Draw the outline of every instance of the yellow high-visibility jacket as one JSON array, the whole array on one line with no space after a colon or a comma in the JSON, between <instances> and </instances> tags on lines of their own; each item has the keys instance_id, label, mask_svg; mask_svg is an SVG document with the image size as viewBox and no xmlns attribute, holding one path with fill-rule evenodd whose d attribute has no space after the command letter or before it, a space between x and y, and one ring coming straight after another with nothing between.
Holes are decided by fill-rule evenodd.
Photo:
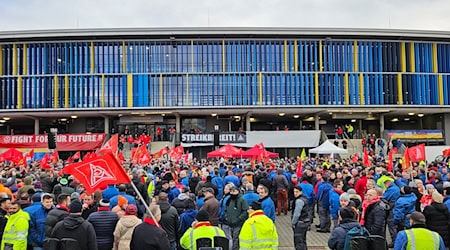
<instances>
[{"instance_id":1,"label":"yellow high-visibility jacket","mask_svg":"<svg viewBox=\"0 0 450 250\"><path fill-rule=\"evenodd\" d=\"M278 249L278 236L277 232L276 227L272 220L264 214L262 210L256 210L250 214L248 218L243 225L240 233L239 238L240 249L243 250L259 249L260 250L271 250Z\"/></svg>"}]
</instances>

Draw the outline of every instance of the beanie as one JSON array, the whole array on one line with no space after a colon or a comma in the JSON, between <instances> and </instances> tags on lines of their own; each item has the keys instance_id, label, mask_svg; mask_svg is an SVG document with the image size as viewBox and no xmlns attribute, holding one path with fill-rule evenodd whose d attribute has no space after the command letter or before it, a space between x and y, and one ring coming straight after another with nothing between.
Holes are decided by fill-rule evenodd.
<instances>
[{"instance_id":1,"label":"beanie","mask_svg":"<svg viewBox=\"0 0 450 250\"><path fill-rule=\"evenodd\" d=\"M80 200L80 194L77 192L73 192L70 196L71 200Z\"/></svg>"},{"instance_id":2,"label":"beanie","mask_svg":"<svg viewBox=\"0 0 450 250\"><path fill-rule=\"evenodd\" d=\"M339 198L339 200L349 201L350 199L349 195L347 194L349 193L345 193L345 192L341 194Z\"/></svg>"},{"instance_id":3,"label":"beanie","mask_svg":"<svg viewBox=\"0 0 450 250\"><path fill-rule=\"evenodd\" d=\"M109 200L105 199L101 199L103 200L100 200L99 205L101 207L109 207L110 203L109 204Z\"/></svg>"},{"instance_id":4,"label":"beanie","mask_svg":"<svg viewBox=\"0 0 450 250\"><path fill-rule=\"evenodd\" d=\"M350 194L357 194L355 189L351 188L347 190L347 193Z\"/></svg>"},{"instance_id":5,"label":"beanie","mask_svg":"<svg viewBox=\"0 0 450 250\"><path fill-rule=\"evenodd\" d=\"M127 200L124 196L119 195L118 198L118 205L121 207L129 202Z\"/></svg>"},{"instance_id":6,"label":"beanie","mask_svg":"<svg viewBox=\"0 0 450 250\"><path fill-rule=\"evenodd\" d=\"M32 202L41 202L41 199L42 193L40 192L33 194L31 198Z\"/></svg>"},{"instance_id":7,"label":"beanie","mask_svg":"<svg viewBox=\"0 0 450 250\"><path fill-rule=\"evenodd\" d=\"M351 208L347 207L343 207L339 209L339 214L342 220L347 219L353 219L355 218L355 214L353 210Z\"/></svg>"},{"instance_id":8,"label":"beanie","mask_svg":"<svg viewBox=\"0 0 450 250\"><path fill-rule=\"evenodd\" d=\"M200 210L197 214L196 216L196 220L200 222L205 221L209 221L209 216L208 212L204 210Z\"/></svg>"},{"instance_id":9,"label":"beanie","mask_svg":"<svg viewBox=\"0 0 450 250\"><path fill-rule=\"evenodd\" d=\"M74 200L74 202L73 200L69 206L69 209L70 213L80 213L82 210L82 205L80 201L78 200Z\"/></svg>"},{"instance_id":10,"label":"beanie","mask_svg":"<svg viewBox=\"0 0 450 250\"><path fill-rule=\"evenodd\" d=\"M126 207L125 211L126 215L136 215L137 213L137 207L135 205L131 204L130 204Z\"/></svg>"}]
</instances>

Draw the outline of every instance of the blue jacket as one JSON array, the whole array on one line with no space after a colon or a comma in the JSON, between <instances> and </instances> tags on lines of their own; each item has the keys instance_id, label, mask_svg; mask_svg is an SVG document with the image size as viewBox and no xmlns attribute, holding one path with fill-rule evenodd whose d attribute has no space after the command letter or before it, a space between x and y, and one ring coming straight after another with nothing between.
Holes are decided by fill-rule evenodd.
<instances>
[{"instance_id":1,"label":"blue jacket","mask_svg":"<svg viewBox=\"0 0 450 250\"><path fill-rule=\"evenodd\" d=\"M404 230L399 232L397 234L394 246L394 250L406 250L406 247L408 242L408 238L405 231ZM443 240L441 236L439 236L439 242L440 240L439 246L439 250L446 250L446 248Z\"/></svg>"},{"instance_id":2,"label":"blue jacket","mask_svg":"<svg viewBox=\"0 0 450 250\"><path fill-rule=\"evenodd\" d=\"M184 185L182 186L189 187L189 178L187 177L185 177L181 179L181 183Z\"/></svg>"},{"instance_id":3,"label":"blue jacket","mask_svg":"<svg viewBox=\"0 0 450 250\"><path fill-rule=\"evenodd\" d=\"M222 199L223 196L224 182L222 178L218 176L214 176L211 181L212 183L212 184L216 185L218 190L218 194L216 194L216 198L219 200Z\"/></svg>"},{"instance_id":4,"label":"blue jacket","mask_svg":"<svg viewBox=\"0 0 450 250\"><path fill-rule=\"evenodd\" d=\"M444 205L446 205L450 213L450 196L448 196L444 198Z\"/></svg>"},{"instance_id":5,"label":"blue jacket","mask_svg":"<svg viewBox=\"0 0 450 250\"><path fill-rule=\"evenodd\" d=\"M224 196L219 202L219 221L222 222L225 218L226 203L227 201L230 197L229 193L228 195Z\"/></svg>"},{"instance_id":6,"label":"blue jacket","mask_svg":"<svg viewBox=\"0 0 450 250\"><path fill-rule=\"evenodd\" d=\"M49 211L46 211L41 202L34 202L32 205L24 209L23 211L27 212L30 216L29 228L28 243L30 245L42 247L45 237L46 237L45 232L46 218Z\"/></svg>"},{"instance_id":7,"label":"blue jacket","mask_svg":"<svg viewBox=\"0 0 450 250\"><path fill-rule=\"evenodd\" d=\"M170 189L169 190L168 195L168 199L169 203L173 203L171 202L176 198L177 198L180 193L179 189L175 186Z\"/></svg>"},{"instance_id":8,"label":"blue jacket","mask_svg":"<svg viewBox=\"0 0 450 250\"><path fill-rule=\"evenodd\" d=\"M119 192L119 194L113 197L109 200L110 204L110 210L116 206L117 206L118 202L118 196L120 195L126 198L129 204L137 205L135 200L132 196L127 194L124 192Z\"/></svg>"},{"instance_id":9,"label":"blue jacket","mask_svg":"<svg viewBox=\"0 0 450 250\"><path fill-rule=\"evenodd\" d=\"M113 234L117 223L119 219L115 212L107 211L98 211L89 215L88 220L93 226L95 230L96 236L97 245L100 247L108 248L108 249L113 247L114 240L114 236Z\"/></svg>"},{"instance_id":10,"label":"blue jacket","mask_svg":"<svg viewBox=\"0 0 450 250\"><path fill-rule=\"evenodd\" d=\"M318 192L317 201L322 201L322 207L328 209L329 209L330 204L329 203L329 193L333 188L331 184L327 182L320 182L318 188Z\"/></svg>"},{"instance_id":11,"label":"blue jacket","mask_svg":"<svg viewBox=\"0 0 450 250\"><path fill-rule=\"evenodd\" d=\"M263 211L265 215L271 219L275 224L275 208L273 200L268 196L259 201L261 201L261 206Z\"/></svg>"},{"instance_id":12,"label":"blue jacket","mask_svg":"<svg viewBox=\"0 0 450 250\"><path fill-rule=\"evenodd\" d=\"M357 222L354 221L346 223L342 223L335 227L331 233L331 234L328 241L328 247L333 250L343 250L344 248L345 240L347 235L348 234L346 233L354 227L359 226L361 225Z\"/></svg>"},{"instance_id":13,"label":"blue jacket","mask_svg":"<svg viewBox=\"0 0 450 250\"><path fill-rule=\"evenodd\" d=\"M252 202L260 200L259 199L259 195L253 192L255 191L252 190L248 190L243 196L243 197L247 202L248 205L251 205Z\"/></svg>"},{"instance_id":14,"label":"blue jacket","mask_svg":"<svg viewBox=\"0 0 450 250\"><path fill-rule=\"evenodd\" d=\"M337 220L338 218L338 214L340 207L340 196L333 188L329 193L329 204L330 214L332 218L332 219Z\"/></svg>"},{"instance_id":15,"label":"blue jacket","mask_svg":"<svg viewBox=\"0 0 450 250\"><path fill-rule=\"evenodd\" d=\"M200 210L204 203L204 201L205 197L201 196L203 197L198 197L196 203L198 211L199 210Z\"/></svg>"},{"instance_id":16,"label":"blue jacket","mask_svg":"<svg viewBox=\"0 0 450 250\"><path fill-rule=\"evenodd\" d=\"M388 201L393 205L400 196L400 190L398 186L394 184L393 184L387 188L384 192L382 197Z\"/></svg>"},{"instance_id":17,"label":"blue jacket","mask_svg":"<svg viewBox=\"0 0 450 250\"><path fill-rule=\"evenodd\" d=\"M197 210L185 210L180 216L180 222L179 227L180 235L183 235L191 226L198 212Z\"/></svg>"},{"instance_id":18,"label":"blue jacket","mask_svg":"<svg viewBox=\"0 0 450 250\"><path fill-rule=\"evenodd\" d=\"M233 175L229 175L225 177L224 176L223 183L224 187L226 184L231 183L235 185L237 187L241 186L240 185L240 180L237 176Z\"/></svg>"},{"instance_id":19,"label":"blue jacket","mask_svg":"<svg viewBox=\"0 0 450 250\"><path fill-rule=\"evenodd\" d=\"M308 183L300 183L299 185L302 189L302 191L303 195L307 198L309 205L312 206L314 202L315 198L314 188L312 184Z\"/></svg>"},{"instance_id":20,"label":"blue jacket","mask_svg":"<svg viewBox=\"0 0 450 250\"><path fill-rule=\"evenodd\" d=\"M416 195L413 193L410 194L405 194L400 196L396 201L393 210L393 222L396 226L397 225L404 221L404 226L409 227L409 219L407 219L407 215L410 214L415 211L415 203L417 199Z\"/></svg>"},{"instance_id":21,"label":"blue jacket","mask_svg":"<svg viewBox=\"0 0 450 250\"><path fill-rule=\"evenodd\" d=\"M118 189L113 185L109 185L107 189L106 189L102 192L102 196L104 199L111 200L111 198L118 195L119 193Z\"/></svg>"}]
</instances>

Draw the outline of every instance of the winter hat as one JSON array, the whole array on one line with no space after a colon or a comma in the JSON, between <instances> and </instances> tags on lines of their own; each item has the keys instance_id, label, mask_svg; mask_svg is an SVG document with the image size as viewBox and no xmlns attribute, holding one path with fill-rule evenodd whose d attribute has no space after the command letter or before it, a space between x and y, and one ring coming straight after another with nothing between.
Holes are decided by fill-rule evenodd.
<instances>
[{"instance_id":1,"label":"winter hat","mask_svg":"<svg viewBox=\"0 0 450 250\"><path fill-rule=\"evenodd\" d=\"M351 208L347 207L343 207L339 209L339 214L342 219L353 219L355 218L355 214L353 210Z\"/></svg>"},{"instance_id":2,"label":"winter hat","mask_svg":"<svg viewBox=\"0 0 450 250\"><path fill-rule=\"evenodd\" d=\"M427 190L431 188L435 189L435 188L432 184L428 184L425 186Z\"/></svg>"},{"instance_id":3,"label":"winter hat","mask_svg":"<svg viewBox=\"0 0 450 250\"><path fill-rule=\"evenodd\" d=\"M123 196L119 195L118 198L118 204L121 208L124 204L128 203L127 199Z\"/></svg>"},{"instance_id":4,"label":"winter hat","mask_svg":"<svg viewBox=\"0 0 450 250\"><path fill-rule=\"evenodd\" d=\"M70 213L80 213L82 210L82 205L80 201L78 200L74 200L74 202L73 200L69 206L69 209Z\"/></svg>"},{"instance_id":5,"label":"winter hat","mask_svg":"<svg viewBox=\"0 0 450 250\"><path fill-rule=\"evenodd\" d=\"M137 213L137 207L135 205L131 204L130 204L126 207L125 211L126 215L136 215Z\"/></svg>"},{"instance_id":6,"label":"winter hat","mask_svg":"<svg viewBox=\"0 0 450 250\"><path fill-rule=\"evenodd\" d=\"M435 191L436 192L433 192L432 196L432 200L438 203L442 203L443 201L443 197L439 192Z\"/></svg>"},{"instance_id":7,"label":"winter hat","mask_svg":"<svg viewBox=\"0 0 450 250\"><path fill-rule=\"evenodd\" d=\"M339 198L339 200L349 201L350 199L349 194L344 192L344 193L341 194Z\"/></svg>"},{"instance_id":8,"label":"winter hat","mask_svg":"<svg viewBox=\"0 0 450 250\"><path fill-rule=\"evenodd\" d=\"M72 201L75 200L80 200L80 194L77 192L73 192L70 196Z\"/></svg>"},{"instance_id":9,"label":"winter hat","mask_svg":"<svg viewBox=\"0 0 450 250\"><path fill-rule=\"evenodd\" d=\"M205 188L203 192L204 193L208 192L214 195L214 189L212 188Z\"/></svg>"},{"instance_id":10,"label":"winter hat","mask_svg":"<svg viewBox=\"0 0 450 250\"><path fill-rule=\"evenodd\" d=\"M350 194L357 194L355 189L351 188L347 190L347 193Z\"/></svg>"},{"instance_id":11,"label":"winter hat","mask_svg":"<svg viewBox=\"0 0 450 250\"><path fill-rule=\"evenodd\" d=\"M109 207L110 203L109 204L109 200L105 199L101 199L103 200L100 200L99 205L101 207Z\"/></svg>"},{"instance_id":12,"label":"winter hat","mask_svg":"<svg viewBox=\"0 0 450 250\"><path fill-rule=\"evenodd\" d=\"M61 178L59 182L60 182L61 185L67 185L68 184L68 180L65 178Z\"/></svg>"},{"instance_id":13,"label":"winter hat","mask_svg":"<svg viewBox=\"0 0 450 250\"><path fill-rule=\"evenodd\" d=\"M261 202L255 201L253 201L250 205L250 207L254 210L261 210Z\"/></svg>"},{"instance_id":14,"label":"winter hat","mask_svg":"<svg viewBox=\"0 0 450 250\"><path fill-rule=\"evenodd\" d=\"M204 210L200 210L197 214L196 216L196 220L200 222L205 221L209 221L209 216L208 212Z\"/></svg>"},{"instance_id":15,"label":"winter hat","mask_svg":"<svg viewBox=\"0 0 450 250\"><path fill-rule=\"evenodd\" d=\"M412 192L412 188L409 186L404 186L403 189L403 193L406 194L411 194Z\"/></svg>"},{"instance_id":16,"label":"winter hat","mask_svg":"<svg viewBox=\"0 0 450 250\"><path fill-rule=\"evenodd\" d=\"M32 202L41 202L41 199L42 193L40 192L33 194L31 198Z\"/></svg>"}]
</instances>

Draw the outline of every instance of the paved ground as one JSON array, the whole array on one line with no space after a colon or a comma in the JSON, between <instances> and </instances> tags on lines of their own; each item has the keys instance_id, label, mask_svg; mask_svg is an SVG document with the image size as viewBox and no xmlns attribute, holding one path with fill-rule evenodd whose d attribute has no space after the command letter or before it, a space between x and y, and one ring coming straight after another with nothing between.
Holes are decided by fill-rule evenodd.
<instances>
[{"instance_id":1,"label":"paved ground","mask_svg":"<svg viewBox=\"0 0 450 250\"><path fill-rule=\"evenodd\" d=\"M279 250L290 250L294 249L293 236L293 232L291 227L290 218L290 213L287 215L283 215L277 216L276 221L277 230L279 238ZM314 225L312 225L311 230L307 234L307 242L308 250L328 249L327 244L328 239L330 234L328 233L320 233L316 232L316 229ZM316 217L315 222L318 223L318 217Z\"/></svg>"}]
</instances>

